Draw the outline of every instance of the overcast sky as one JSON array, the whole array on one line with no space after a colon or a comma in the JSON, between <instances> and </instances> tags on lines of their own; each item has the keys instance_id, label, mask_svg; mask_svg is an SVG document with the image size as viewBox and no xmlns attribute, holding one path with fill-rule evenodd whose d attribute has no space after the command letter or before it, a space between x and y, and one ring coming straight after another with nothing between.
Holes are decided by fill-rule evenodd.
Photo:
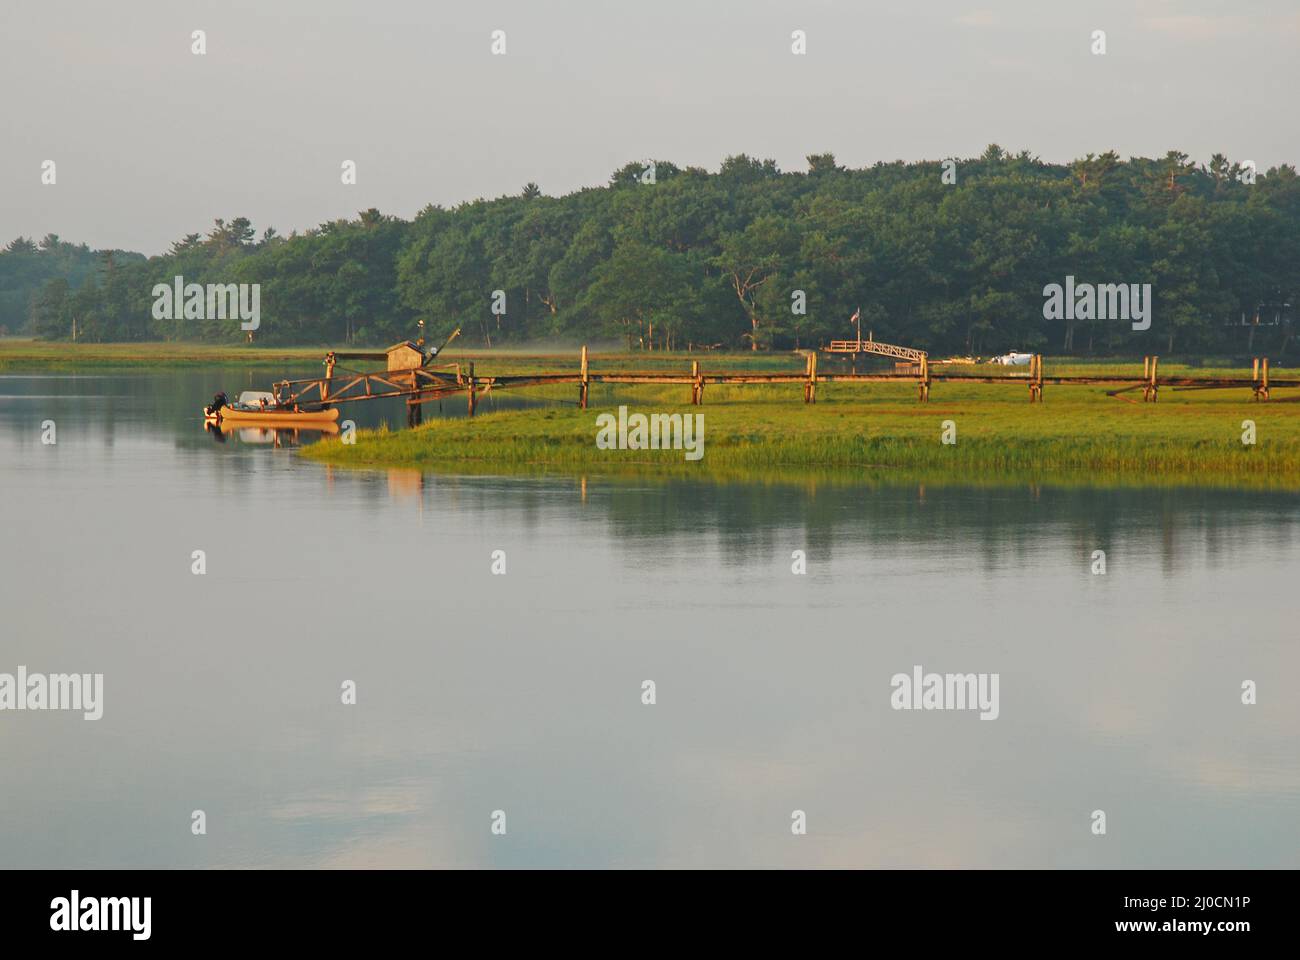
<instances>
[{"instance_id":1,"label":"overcast sky","mask_svg":"<svg viewBox=\"0 0 1300 960\"><path fill-rule=\"evenodd\" d=\"M603 182L623 163L654 157L716 170L724 155L745 152L800 171L808 153L832 151L843 165L976 155L991 141L1056 162L1113 148L1125 157L1182 149L1201 162L1217 150L1260 167L1300 162L1300 122L1296 111L1300 9L1298 0L1064 2L1037 0L855 2L824 0L237 0L0 0L0 241L55 232L66 240L159 253L175 239L239 215L286 233L373 206L408 219L424 206L517 192L530 179L554 196ZM191 32L206 30L207 55L191 54ZM1106 56L1091 54L1092 30L1106 30ZM340 183L342 161L357 162L357 185ZM806 31L807 55L791 54L791 32ZM56 161L57 184L40 184L44 160ZM493 57L491 33L506 32L507 54Z\"/></svg>"}]
</instances>

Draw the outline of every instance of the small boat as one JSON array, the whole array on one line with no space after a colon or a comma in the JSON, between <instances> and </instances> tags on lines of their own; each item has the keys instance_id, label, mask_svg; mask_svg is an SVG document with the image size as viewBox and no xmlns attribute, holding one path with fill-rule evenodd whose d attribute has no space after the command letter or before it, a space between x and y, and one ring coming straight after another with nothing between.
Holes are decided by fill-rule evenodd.
<instances>
[{"instance_id":1,"label":"small boat","mask_svg":"<svg viewBox=\"0 0 1300 960\"><path fill-rule=\"evenodd\" d=\"M294 427L299 426L320 425L336 422L340 414L337 408L306 410L278 405L272 393L260 391L243 391L234 403L230 402L224 393L218 393L210 404L203 409L205 422L224 424Z\"/></svg>"},{"instance_id":2,"label":"small boat","mask_svg":"<svg viewBox=\"0 0 1300 960\"><path fill-rule=\"evenodd\" d=\"M1028 353L1013 352L990 359L988 362L994 364L1008 366L1012 366L1029 365L1033 355Z\"/></svg>"}]
</instances>

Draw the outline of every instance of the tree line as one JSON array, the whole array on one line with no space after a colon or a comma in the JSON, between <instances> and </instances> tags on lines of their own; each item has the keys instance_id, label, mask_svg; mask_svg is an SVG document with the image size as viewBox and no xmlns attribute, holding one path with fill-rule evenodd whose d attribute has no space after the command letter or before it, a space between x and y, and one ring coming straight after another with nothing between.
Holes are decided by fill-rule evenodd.
<instances>
[{"instance_id":1,"label":"tree line","mask_svg":"<svg viewBox=\"0 0 1300 960\"><path fill-rule=\"evenodd\" d=\"M383 345L410 336L421 319L434 340L458 326L468 344L496 346L548 340L619 343L634 349L799 349L855 335L848 318L859 309L864 335L940 353L982 354L1013 349L1089 355L1141 352L1284 354L1292 338L1291 306L1300 294L1300 181L1292 165L1261 172L1218 155L1199 165L1181 153L1122 160L1113 151L1058 165L992 145L978 158L843 168L831 154L810 155L806 172L782 172L773 161L729 156L716 173L663 161L626 164L604 186L550 198L531 182L518 195L424 209L410 222L372 210L288 236L255 231L249 219L218 220L206 234L189 234L160 256L89 250L48 236L38 244L21 237L0 252L0 327L52 339L237 341L245 336L235 321L155 318L153 286L172 282L261 284L260 342ZM1121 319L1044 319L1044 287L1070 276L1085 284L1151 283L1154 297L1151 329L1137 333Z\"/></svg>"}]
</instances>

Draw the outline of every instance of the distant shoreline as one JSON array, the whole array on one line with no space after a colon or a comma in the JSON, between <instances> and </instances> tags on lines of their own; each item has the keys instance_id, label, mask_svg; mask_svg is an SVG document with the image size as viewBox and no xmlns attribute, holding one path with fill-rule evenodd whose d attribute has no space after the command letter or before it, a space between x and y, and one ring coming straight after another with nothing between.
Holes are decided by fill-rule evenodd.
<instances>
[{"instance_id":1,"label":"distant shoreline","mask_svg":"<svg viewBox=\"0 0 1300 960\"><path fill-rule=\"evenodd\" d=\"M16 365L49 366L94 365L195 365L209 363L233 363L266 364L319 360L329 348L323 347L267 347L239 344L201 344L189 342L144 342L76 343L10 338L0 339L0 369Z\"/></svg>"},{"instance_id":2,"label":"distant shoreline","mask_svg":"<svg viewBox=\"0 0 1300 960\"><path fill-rule=\"evenodd\" d=\"M283 362L320 361L330 350L382 351L391 344L367 344L273 345L187 341L85 342L54 341L15 337L0 337L0 363L48 364L111 363L143 364L196 364L216 362L261 364ZM803 370L803 355L810 350L674 350L627 350L617 346L592 347L593 362L610 363L620 368L679 363L689 367L690 360L698 360L703 367ZM464 347L460 343L440 356L448 360L464 359L489 364L499 363L509 373L527 369L529 360L560 360L576 364L581 347L570 343L558 344L541 341L494 348ZM1045 353L1046 374L1058 373L1064 367L1113 370L1141 371L1141 356L1059 356ZM1191 357L1190 364L1178 353L1161 359L1161 372L1179 368L1207 374L1214 370L1229 371L1225 357ZM1300 366L1300 356L1271 358L1275 371ZM1000 368L981 364L980 369L1008 373L1024 372L1024 368ZM1237 375L1250 372L1239 367L1231 372ZM504 372L494 366L486 372Z\"/></svg>"}]
</instances>

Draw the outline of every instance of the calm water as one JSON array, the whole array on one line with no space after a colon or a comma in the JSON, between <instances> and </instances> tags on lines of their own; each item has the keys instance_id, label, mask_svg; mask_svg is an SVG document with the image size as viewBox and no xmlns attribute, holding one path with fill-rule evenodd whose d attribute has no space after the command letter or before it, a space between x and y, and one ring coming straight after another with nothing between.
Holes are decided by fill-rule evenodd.
<instances>
[{"instance_id":1,"label":"calm water","mask_svg":"<svg viewBox=\"0 0 1300 960\"><path fill-rule=\"evenodd\" d=\"M1296 698L1300 504L1289 494L869 488L775 480L735 485L569 477L489 478L327 470L282 447L206 435L196 412L215 390L260 388L281 372L213 369L168 373L0 374L0 672L103 672L105 715L0 711L0 867L218 866L1300 866L1300 699ZM918 663L927 671L999 673L1000 717L890 709L890 678ZM402 407L344 413L400 425ZM791 551L807 551L808 575L791 575ZM1241 682L1257 681L1259 704L1241 705ZM1090 574L1092 550L1107 551L1107 575ZM491 551L506 551L507 575L490 574ZM794 809L807 811L808 835L791 835ZM206 550L207 575L191 574L191 551ZM191 835L194 809L206 811L208 835ZM44 419L57 422L57 445L41 445ZM506 811L507 835L490 833L492 811ZM1094 809L1107 812L1106 836L1090 833ZM344 680L357 683L357 705L339 703ZM645 679L657 683L657 704L640 703Z\"/></svg>"}]
</instances>

